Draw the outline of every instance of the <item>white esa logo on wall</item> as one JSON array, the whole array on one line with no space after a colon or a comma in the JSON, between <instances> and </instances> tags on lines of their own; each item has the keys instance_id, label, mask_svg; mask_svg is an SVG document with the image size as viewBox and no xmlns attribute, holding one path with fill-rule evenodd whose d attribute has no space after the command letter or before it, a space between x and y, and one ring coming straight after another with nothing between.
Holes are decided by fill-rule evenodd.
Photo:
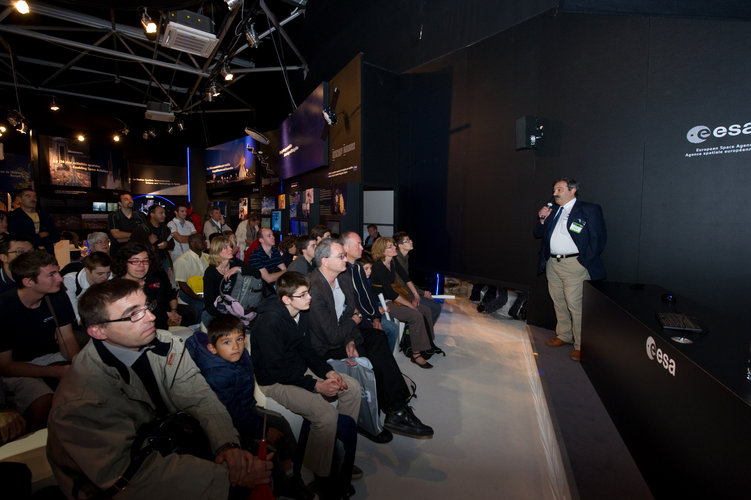
<instances>
[{"instance_id":1,"label":"white esa logo on wall","mask_svg":"<svg viewBox=\"0 0 751 500\"><path fill-rule=\"evenodd\" d=\"M751 134L751 122L748 122L742 125L740 124L734 124L727 126L718 126L712 129L704 125L699 125L692 128L686 133L686 139L690 142L696 144L702 143L711 137L722 138L728 136L737 136L742 134L747 135Z\"/></svg>"},{"instance_id":2,"label":"white esa logo on wall","mask_svg":"<svg viewBox=\"0 0 751 500\"><path fill-rule=\"evenodd\" d=\"M675 360L670 358L667 353L663 352L661 349L656 347L656 343L652 336L649 336L646 341L646 349L647 355L650 360L655 360L674 377L676 373L676 367Z\"/></svg>"}]
</instances>

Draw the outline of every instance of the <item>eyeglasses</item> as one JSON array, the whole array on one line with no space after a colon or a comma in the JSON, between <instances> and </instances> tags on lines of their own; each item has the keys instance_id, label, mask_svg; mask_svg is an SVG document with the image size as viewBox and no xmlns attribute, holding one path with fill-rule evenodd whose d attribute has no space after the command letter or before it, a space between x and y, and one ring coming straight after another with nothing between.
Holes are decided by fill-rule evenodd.
<instances>
[{"instance_id":1,"label":"eyeglasses","mask_svg":"<svg viewBox=\"0 0 751 500\"><path fill-rule=\"evenodd\" d=\"M336 259L345 260L347 256L346 257L346 253L341 253L343 254L333 255L329 256L328 258L332 259Z\"/></svg>"},{"instance_id":2,"label":"eyeglasses","mask_svg":"<svg viewBox=\"0 0 751 500\"><path fill-rule=\"evenodd\" d=\"M303 298L311 296L309 295L311 294L307 291L297 295L292 295L289 297L296 298Z\"/></svg>"},{"instance_id":3,"label":"eyeglasses","mask_svg":"<svg viewBox=\"0 0 751 500\"><path fill-rule=\"evenodd\" d=\"M144 265L149 265L151 261L148 259L138 260L140 259L133 259L131 260L127 260L127 263L133 265L133 266Z\"/></svg>"},{"instance_id":4,"label":"eyeglasses","mask_svg":"<svg viewBox=\"0 0 751 500\"><path fill-rule=\"evenodd\" d=\"M8 251L7 254L23 254L28 252L32 250L26 250L20 249L18 250Z\"/></svg>"},{"instance_id":5,"label":"eyeglasses","mask_svg":"<svg viewBox=\"0 0 751 500\"><path fill-rule=\"evenodd\" d=\"M401 241L399 244L406 244L412 241L412 240L408 238L406 239Z\"/></svg>"},{"instance_id":6,"label":"eyeglasses","mask_svg":"<svg viewBox=\"0 0 751 500\"><path fill-rule=\"evenodd\" d=\"M147 311L153 311L156 304L153 302L151 302L133 311L126 317L99 322L99 324L104 324L116 322L122 322L129 321L134 323L140 320L145 317Z\"/></svg>"}]
</instances>

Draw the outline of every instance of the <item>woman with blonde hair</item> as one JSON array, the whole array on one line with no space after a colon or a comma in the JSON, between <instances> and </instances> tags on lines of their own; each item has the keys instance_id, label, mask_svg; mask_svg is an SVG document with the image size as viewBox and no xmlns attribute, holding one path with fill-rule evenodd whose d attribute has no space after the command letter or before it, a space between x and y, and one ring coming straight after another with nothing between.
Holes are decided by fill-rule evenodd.
<instances>
[{"instance_id":1,"label":"woman with blonde hair","mask_svg":"<svg viewBox=\"0 0 751 500\"><path fill-rule=\"evenodd\" d=\"M434 367L425 358L428 352L432 350L434 335L432 327L432 316L430 310L425 306L420 304L419 295L409 276L396 259L397 251L396 244L392 238L382 237L376 240L372 247L371 251L374 262L371 275L371 285L376 293L383 293L385 298L390 301L394 307L390 307L390 313L400 321L407 323L409 329L412 351L410 361L422 368L427 369ZM409 289L402 289L394 283L397 272Z\"/></svg>"},{"instance_id":2,"label":"woman with blonde hair","mask_svg":"<svg viewBox=\"0 0 751 500\"><path fill-rule=\"evenodd\" d=\"M211 241L209 253L209 266L204 273L204 305L205 309L201 319L205 326L214 317L221 315L215 305L216 300L220 293L230 294L237 278L236 274L250 275L260 279L260 272L256 269L236 258L234 254L235 248L233 241L229 236L215 236Z\"/></svg>"}]
</instances>

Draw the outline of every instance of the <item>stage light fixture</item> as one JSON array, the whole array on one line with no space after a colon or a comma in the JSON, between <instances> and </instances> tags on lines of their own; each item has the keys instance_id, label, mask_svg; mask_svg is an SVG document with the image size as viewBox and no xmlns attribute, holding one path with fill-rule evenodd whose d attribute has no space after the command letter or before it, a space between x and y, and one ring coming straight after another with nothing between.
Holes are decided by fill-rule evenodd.
<instances>
[{"instance_id":1,"label":"stage light fixture","mask_svg":"<svg viewBox=\"0 0 751 500\"><path fill-rule=\"evenodd\" d=\"M49 109L53 111L57 111L61 108L56 104L55 98L53 96L52 98Z\"/></svg>"},{"instance_id":2,"label":"stage light fixture","mask_svg":"<svg viewBox=\"0 0 751 500\"><path fill-rule=\"evenodd\" d=\"M249 23L247 27L245 35L249 46L253 47L257 46L258 42L258 38L254 28L254 23Z\"/></svg>"},{"instance_id":3,"label":"stage light fixture","mask_svg":"<svg viewBox=\"0 0 751 500\"><path fill-rule=\"evenodd\" d=\"M129 133L129 129L126 124L123 129L122 129L120 133L125 136L127 136Z\"/></svg>"},{"instance_id":4,"label":"stage light fixture","mask_svg":"<svg viewBox=\"0 0 751 500\"><path fill-rule=\"evenodd\" d=\"M154 128L150 128L147 132L149 137L154 138L157 136L156 132Z\"/></svg>"},{"instance_id":5,"label":"stage light fixture","mask_svg":"<svg viewBox=\"0 0 751 500\"><path fill-rule=\"evenodd\" d=\"M180 132L183 132L185 127L184 122L181 120L180 119L177 123L177 126Z\"/></svg>"},{"instance_id":6,"label":"stage light fixture","mask_svg":"<svg viewBox=\"0 0 751 500\"><path fill-rule=\"evenodd\" d=\"M120 142L121 139L119 135L118 134L114 134L116 135L113 135L113 141L116 142Z\"/></svg>"},{"instance_id":7,"label":"stage light fixture","mask_svg":"<svg viewBox=\"0 0 751 500\"><path fill-rule=\"evenodd\" d=\"M234 77L234 74L229 70L229 66L227 62L226 62L222 65L221 72L222 76L224 77L225 81L232 81Z\"/></svg>"},{"instance_id":8,"label":"stage light fixture","mask_svg":"<svg viewBox=\"0 0 751 500\"><path fill-rule=\"evenodd\" d=\"M27 2L23 0L20 0L16 2L15 1L14 6L19 13L24 15L29 13L31 11Z\"/></svg>"},{"instance_id":9,"label":"stage light fixture","mask_svg":"<svg viewBox=\"0 0 751 500\"><path fill-rule=\"evenodd\" d=\"M167 130L168 134L173 134L173 133L175 129L175 125L172 123L171 123L167 125Z\"/></svg>"},{"instance_id":10,"label":"stage light fixture","mask_svg":"<svg viewBox=\"0 0 751 500\"><path fill-rule=\"evenodd\" d=\"M26 134L27 134L28 130L27 126L25 122L20 122L20 124L18 128L16 129L19 133Z\"/></svg>"},{"instance_id":11,"label":"stage light fixture","mask_svg":"<svg viewBox=\"0 0 751 500\"><path fill-rule=\"evenodd\" d=\"M148 140L149 139L149 135L148 131L144 130L143 134L142 132L142 137L144 140Z\"/></svg>"},{"instance_id":12,"label":"stage light fixture","mask_svg":"<svg viewBox=\"0 0 751 500\"><path fill-rule=\"evenodd\" d=\"M234 10L235 7L243 2L243 0L225 0L229 10Z\"/></svg>"},{"instance_id":13,"label":"stage light fixture","mask_svg":"<svg viewBox=\"0 0 751 500\"><path fill-rule=\"evenodd\" d=\"M211 102L213 102L213 94L210 88L207 88L206 91L206 95L205 100L210 103Z\"/></svg>"},{"instance_id":14,"label":"stage light fixture","mask_svg":"<svg viewBox=\"0 0 751 500\"><path fill-rule=\"evenodd\" d=\"M219 96L221 92L219 90L215 82L212 82L210 86L210 91L213 97L215 97Z\"/></svg>"},{"instance_id":15,"label":"stage light fixture","mask_svg":"<svg viewBox=\"0 0 751 500\"><path fill-rule=\"evenodd\" d=\"M151 19L146 10L146 8L144 8L141 18L141 23L147 35L155 35L157 32L157 24Z\"/></svg>"},{"instance_id":16,"label":"stage light fixture","mask_svg":"<svg viewBox=\"0 0 751 500\"><path fill-rule=\"evenodd\" d=\"M77 140L80 142L84 142L86 139L84 135L83 134L79 134L77 137Z\"/></svg>"},{"instance_id":17,"label":"stage light fixture","mask_svg":"<svg viewBox=\"0 0 751 500\"><path fill-rule=\"evenodd\" d=\"M5 126L0 125L0 133L4 133L8 130L7 129Z\"/></svg>"}]
</instances>

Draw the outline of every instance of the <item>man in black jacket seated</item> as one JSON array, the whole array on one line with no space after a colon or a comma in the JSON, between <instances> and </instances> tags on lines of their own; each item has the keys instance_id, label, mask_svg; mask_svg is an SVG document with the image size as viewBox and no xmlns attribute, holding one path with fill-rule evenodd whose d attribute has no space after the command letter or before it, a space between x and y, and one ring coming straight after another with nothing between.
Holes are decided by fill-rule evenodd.
<instances>
[{"instance_id":1,"label":"man in black jacket seated","mask_svg":"<svg viewBox=\"0 0 751 500\"><path fill-rule=\"evenodd\" d=\"M352 358L362 356L369 358L372 364L376 380L379 407L386 415L384 427L394 433L420 439L431 438L434 432L432 428L424 424L416 417L407 403L409 392L399 368L389 348L383 332L370 328L359 328L363 317L356 307L352 283L342 274L346 269L346 253L340 241L327 238L319 243L316 249L315 258L318 269L310 274L312 300L310 308L309 328L314 349L327 359Z\"/></svg>"}]
</instances>

